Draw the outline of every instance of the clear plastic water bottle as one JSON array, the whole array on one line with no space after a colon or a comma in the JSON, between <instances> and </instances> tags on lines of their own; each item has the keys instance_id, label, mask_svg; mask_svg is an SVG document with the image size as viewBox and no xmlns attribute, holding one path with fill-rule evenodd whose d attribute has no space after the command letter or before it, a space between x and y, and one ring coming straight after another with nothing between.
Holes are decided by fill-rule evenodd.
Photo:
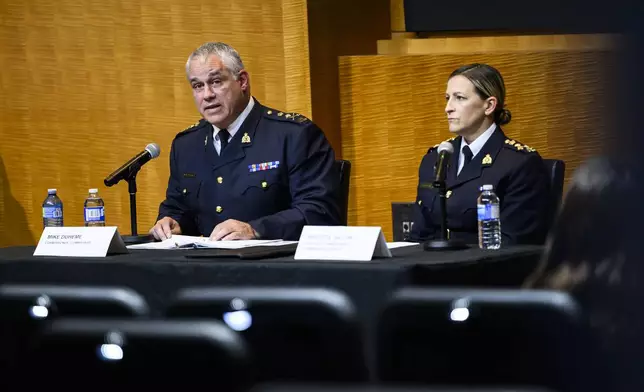
<instances>
[{"instance_id":1,"label":"clear plastic water bottle","mask_svg":"<svg viewBox=\"0 0 644 392\"><path fill-rule=\"evenodd\" d=\"M481 192L477 200L478 227L479 247L482 249L497 249L501 248L501 242L502 238L501 233L500 210L500 201L493 189L493 185L485 184L480 189Z\"/></svg>"},{"instance_id":2,"label":"clear plastic water bottle","mask_svg":"<svg viewBox=\"0 0 644 392\"><path fill-rule=\"evenodd\" d=\"M44 201L42 205L43 212L43 227L63 227L63 205L62 200L58 197L57 193L57 189L48 189L48 196Z\"/></svg>"},{"instance_id":3,"label":"clear plastic water bottle","mask_svg":"<svg viewBox=\"0 0 644 392\"><path fill-rule=\"evenodd\" d=\"M105 226L104 203L102 199L98 194L98 189L93 188L88 191L89 194L84 204L84 216L85 226Z\"/></svg>"}]
</instances>

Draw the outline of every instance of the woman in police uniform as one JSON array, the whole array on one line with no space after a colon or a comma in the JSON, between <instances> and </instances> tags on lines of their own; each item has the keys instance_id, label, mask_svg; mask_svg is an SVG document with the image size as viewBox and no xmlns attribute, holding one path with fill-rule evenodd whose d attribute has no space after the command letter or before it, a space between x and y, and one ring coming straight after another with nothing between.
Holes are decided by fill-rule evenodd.
<instances>
[{"instance_id":1,"label":"woman in police uniform","mask_svg":"<svg viewBox=\"0 0 644 392\"><path fill-rule=\"evenodd\" d=\"M470 244L477 244L478 238L476 203L482 185L491 184L500 199L500 208L502 244L543 243L547 232L549 180L545 166L540 156L534 149L506 137L500 127L511 121L511 113L505 106L505 86L501 74L494 67L484 64L471 64L456 69L448 79L445 96L446 102L445 110L450 131L456 136L448 141L454 146L445 180L447 193L446 210L448 234L450 238L462 240ZM433 187L437 157L437 145L429 149L420 164L418 190L413 214L412 241L423 241L440 238L441 217L438 190Z\"/></svg>"}]
</instances>

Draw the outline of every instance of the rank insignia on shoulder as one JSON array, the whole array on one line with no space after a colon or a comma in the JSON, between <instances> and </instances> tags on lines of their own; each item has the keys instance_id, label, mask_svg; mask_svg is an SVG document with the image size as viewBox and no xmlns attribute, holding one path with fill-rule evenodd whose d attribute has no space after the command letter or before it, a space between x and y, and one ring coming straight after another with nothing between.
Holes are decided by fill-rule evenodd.
<instances>
[{"instance_id":1,"label":"rank insignia on shoulder","mask_svg":"<svg viewBox=\"0 0 644 392\"><path fill-rule=\"evenodd\" d=\"M199 121L189 126L182 130L182 132L198 126L199 125L201 121Z\"/></svg>"},{"instance_id":2,"label":"rank insignia on shoulder","mask_svg":"<svg viewBox=\"0 0 644 392\"><path fill-rule=\"evenodd\" d=\"M505 144L511 147L512 147L516 150L521 151L532 152L536 152L536 149L526 145L523 145L515 141L510 139L505 139Z\"/></svg>"},{"instance_id":3,"label":"rank insignia on shoulder","mask_svg":"<svg viewBox=\"0 0 644 392\"><path fill-rule=\"evenodd\" d=\"M428 151L428 153L432 150L437 148L440 144L441 143L437 144L431 147ZM451 137L453 138L450 138L442 142L451 142L457 138L455 137Z\"/></svg>"},{"instance_id":4,"label":"rank insignia on shoulder","mask_svg":"<svg viewBox=\"0 0 644 392\"><path fill-rule=\"evenodd\" d=\"M249 133L244 133L243 137L242 138L241 143L242 143L246 144L251 142L251 140L248 134Z\"/></svg>"},{"instance_id":5,"label":"rank insignia on shoulder","mask_svg":"<svg viewBox=\"0 0 644 392\"><path fill-rule=\"evenodd\" d=\"M187 127L179 132L178 131L177 137L180 136L184 135L198 129L199 125L202 124L202 120L199 121Z\"/></svg>"},{"instance_id":6,"label":"rank insignia on shoulder","mask_svg":"<svg viewBox=\"0 0 644 392\"><path fill-rule=\"evenodd\" d=\"M306 117L298 113L292 112L288 113L277 111L271 110L267 110L266 115L271 118L279 119L283 120L287 120L298 123L304 123L311 120Z\"/></svg>"},{"instance_id":7,"label":"rank insignia on shoulder","mask_svg":"<svg viewBox=\"0 0 644 392\"><path fill-rule=\"evenodd\" d=\"M308 118L300 114L296 113L291 113L290 116L291 116L290 119L298 123L303 123L311 120L308 119ZM288 116L287 118L289 118Z\"/></svg>"},{"instance_id":8,"label":"rank insignia on shoulder","mask_svg":"<svg viewBox=\"0 0 644 392\"><path fill-rule=\"evenodd\" d=\"M272 161L270 162L265 162L257 164L254 164L248 165L249 172L253 172L269 170L278 168L280 163L279 161Z\"/></svg>"}]
</instances>

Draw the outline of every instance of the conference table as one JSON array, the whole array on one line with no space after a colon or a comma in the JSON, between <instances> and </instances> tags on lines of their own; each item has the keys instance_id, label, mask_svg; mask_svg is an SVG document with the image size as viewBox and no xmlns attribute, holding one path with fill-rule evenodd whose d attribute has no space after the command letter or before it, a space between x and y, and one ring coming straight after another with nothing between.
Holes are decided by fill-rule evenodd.
<instances>
[{"instance_id":1,"label":"conference table","mask_svg":"<svg viewBox=\"0 0 644 392\"><path fill-rule=\"evenodd\" d=\"M346 293L355 303L361 317L368 321L374 319L392 291L399 287L418 286L440 287L449 286L472 287L518 287L537 264L542 252L542 246L517 246L494 250L482 250L475 247L456 251L424 251L420 245L392 249L393 258L376 258L369 262L329 261L298 261L291 256L257 260L242 260L234 258L190 258L203 249L149 250L130 250L128 254L112 255L102 258L51 257L33 256L34 247L16 247L0 248L0 283L52 284L129 287L143 296L149 304L152 315L160 316L176 291L185 287L246 286L323 287L336 289Z\"/></svg>"}]
</instances>

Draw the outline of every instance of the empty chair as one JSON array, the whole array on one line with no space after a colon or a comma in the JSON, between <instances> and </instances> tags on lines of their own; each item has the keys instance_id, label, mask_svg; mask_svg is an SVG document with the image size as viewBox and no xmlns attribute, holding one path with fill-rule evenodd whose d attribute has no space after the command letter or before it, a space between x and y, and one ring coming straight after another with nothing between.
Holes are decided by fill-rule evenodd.
<instances>
[{"instance_id":1,"label":"empty chair","mask_svg":"<svg viewBox=\"0 0 644 392\"><path fill-rule=\"evenodd\" d=\"M341 381L362 381L368 378L363 351L362 339L353 303L345 294L329 289L264 287L248 288L193 288L180 291L168 309L167 317L214 318L222 320L233 329L239 331L249 344L258 368L258 380Z\"/></svg>"},{"instance_id":2,"label":"empty chair","mask_svg":"<svg viewBox=\"0 0 644 392\"><path fill-rule=\"evenodd\" d=\"M38 330L42 326L43 322L61 315L67 316L90 317L145 317L150 313L146 302L139 294L128 288L110 287L93 287L71 286L14 284L0 285L0 344L3 348L0 352L0 371L9 362L15 359L28 341Z\"/></svg>"},{"instance_id":3,"label":"empty chair","mask_svg":"<svg viewBox=\"0 0 644 392\"><path fill-rule=\"evenodd\" d=\"M25 355L15 366L5 380L11 380L23 389L45 386L67 390L119 390L125 387L139 385L149 388L208 388L212 390L239 391L247 390L253 382L253 371L247 348L242 338L222 323L215 321L120 320L102 319L75 319L59 318L48 323L38 338L33 341Z\"/></svg>"},{"instance_id":4,"label":"empty chair","mask_svg":"<svg viewBox=\"0 0 644 392\"><path fill-rule=\"evenodd\" d=\"M347 160L336 160L334 163L334 167L339 171L340 175L340 185L338 189L339 193L339 203L341 215L341 225L347 226L348 222L348 210L349 204L350 182L351 166L351 162Z\"/></svg>"},{"instance_id":5,"label":"empty chair","mask_svg":"<svg viewBox=\"0 0 644 392\"><path fill-rule=\"evenodd\" d=\"M378 329L378 377L385 382L399 382L447 385L541 386L562 392L588 390L598 385L601 371L593 365L593 349L585 318L576 303L566 294L556 292L517 290L421 289L407 288L396 292L382 314Z\"/></svg>"},{"instance_id":6,"label":"empty chair","mask_svg":"<svg viewBox=\"0 0 644 392\"><path fill-rule=\"evenodd\" d=\"M553 224L561 203L564 188L565 168L565 163L563 160L551 159L544 159L543 161L550 179L550 194L548 202L548 214L546 218L548 222L548 228L550 229Z\"/></svg>"}]
</instances>

